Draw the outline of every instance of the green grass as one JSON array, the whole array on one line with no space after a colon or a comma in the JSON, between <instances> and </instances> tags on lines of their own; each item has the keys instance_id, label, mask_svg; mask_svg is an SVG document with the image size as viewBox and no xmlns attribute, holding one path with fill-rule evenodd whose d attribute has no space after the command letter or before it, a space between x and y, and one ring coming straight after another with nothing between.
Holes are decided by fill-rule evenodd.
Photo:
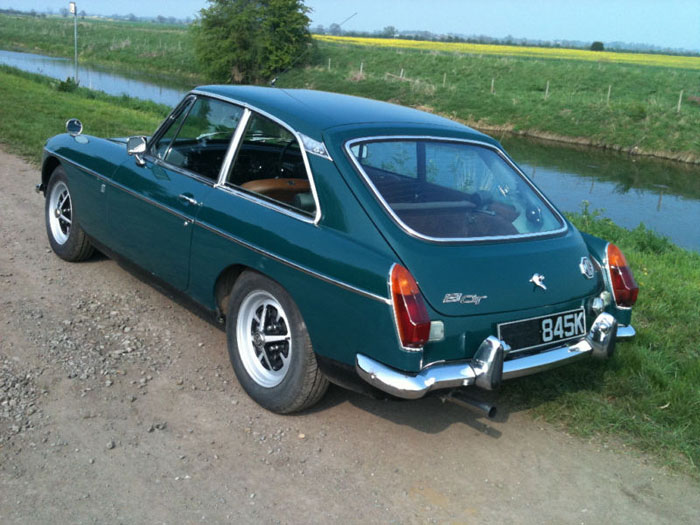
<instances>
[{"instance_id":1,"label":"green grass","mask_svg":"<svg viewBox=\"0 0 700 525\"><path fill-rule=\"evenodd\" d=\"M86 19L78 19L78 42L80 63L102 66L134 75L190 86L201 82L190 39L189 32L185 26L136 22ZM0 48L70 58L74 57L74 23L72 18L51 17L43 18L20 16L0 15Z\"/></svg>"},{"instance_id":2,"label":"green grass","mask_svg":"<svg viewBox=\"0 0 700 525\"><path fill-rule=\"evenodd\" d=\"M359 95L427 109L486 129L499 128L582 141L617 149L662 153L666 157L700 162L700 70L570 60L488 56L347 45L319 42L313 57L313 66L288 72L279 79L278 86L312 88ZM81 19L79 23L79 56L82 63L96 64L137 76L158 77L162 82L184 86L205 82L194 57L192 41L187 27L134 22ZM0 15L0 43L5 48L65 57L73 57L73 19ZM681 112L675 111L681 89L685 92ZM401 69L410 81L399 80L386 74L400 75ZM612 86L610 104L607 100L608 86ZM547 80L550 85L547 99L545 93ZM491 79L496 89L491 93ZM363 62L363 75L358 74Z\"/></svg>"},{"instance_id":3,"label":"green grass","mask_svg":"<svg viewBox=\"0 0 700 525\"><path fill-rule=\"evenodd\" d=\"M581 137L609 147L636 148L649 152L666 152L676 155L689 154L700 159L700 104L686 99L679 114L675 111L681 89L687 95L699 95L700 71L567 60L479 56L320 43L312 67L292 71L280 78L279 86L303 87L347 93L419 107L485 127L504 127L574 138ZM387 74L399 76L402 69L410 81L400 80ZM610 105L606 103L608 85L612 86ZM547 100L545 94L547 80L550 84ZM490 92L493 78L495 90ZM358 74L362 62L363 74Z\"/></svg>"},{"instance_id":4,"label":"green grass","mask_svg":"<svg viewBox=\"0 0 700 525\"><path fill-rule=\"evenodd\" d=\"M532 409L535 415L562 425L580 436L609 436L656 456L669 465L700 478L700 346L697 341L700 321L700 254L684 250L641 226L630 231L585 210L569 216L578 228L613 242L622 249L633 269L640 288L639 299L633 313L633 325L638 332L634 340L619 343L612 359L605 362L589 361L505 384L502 393L507 403L515 408Z\"/></svg>"},{"instance_id":5,"label":"green grass","mask_svg":"<svg viewBox=\"0 0 700 525\"><path fill-rule=\"evenodd\" d=\"M582 436L610 436L656 455L670 465L700 477L700 351L697 328L700 324L700 254L683 250L641 226L631 232L586 211L569 216L579 228L616 243L624 251L640 285L639 301L634 311L633 322L638 334L634 340L619 344L616 354L607 362L587 361L539 375L508 382L503 386L502 397L512 409L531 409L535 415L564 426ZM62 131L68 117L81 117L87 133L99 136L120 136L151 133L168 111L165 107L124 97L97 96L84 88L69 92L58 91L60 84L35 76L0 67L0 140L8 150L38 163L45 139Z\"/></svg>"},{"instance_id":6,"label":"green grass","mask_svg":"<svg viewBox=\"0 0 700 525\"><path fill-rule=\"evenodd\" d=\"M0 142L6 150L20 155L34 162L40 162L45 141L53 135L65 132L65 121L74 116L82 121L86 134L107 137L113 137L140 134L150 135L167 114L169 110L166 106L127 97L113 97L81 88L71 92L59 91L67 84L0 66L0 123Z\"/></svg>"}]
</instances>

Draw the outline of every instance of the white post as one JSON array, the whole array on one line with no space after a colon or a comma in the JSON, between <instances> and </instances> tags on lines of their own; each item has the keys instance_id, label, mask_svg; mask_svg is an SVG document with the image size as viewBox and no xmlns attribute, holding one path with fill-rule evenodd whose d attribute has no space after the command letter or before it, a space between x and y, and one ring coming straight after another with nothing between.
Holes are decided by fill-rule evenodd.
<instances>
[{"instance_id":1,"label":"white post","mask_svg":"<svg viewBox=\"0 0 700 525\"><path fill-rule=\"evenodd\" d=\"M404 70L402 67L400 73L400 78L403 78L404 76Z\"/></svg>"},{"instance_id":2,"label":"white post","mask_svg":"<svg viewBox=\"0 0 700 525\"><path fill-rule=\"evenodd\" d=\"M544 97L546 101L547 97L548 99L549 91L549 81L546 82L546 88Z\"/></svg>"},{"instance_id":3,"label":"white post","mask_svg":"<svg viewBox=\"0 0 700 525\"><path fill-rule=\"evenodd\" d=\"M443 80L442 84L443 88L445 87L446 83L446 74L445 72L443 76Z\"/></svg>"},{"instance_id":4,"label":"white post","mask_svg":"<svg viewBox=\"0 0 700 525\"><path fill-rule=\"evenodd\" d=\"M681 109L682 98L683 96L684 90L681 90L680 93L677 106L677 113L679 113Z\"/></svg>"},{"instance_id":5,"label":"white post","mask_svg":"<svg viewBox=\"0 0 700 525\"><path fill-rule=\"evenodd\" d=\"M490 92L492 94L494 93L495 85L495 78L492 78Z\"/></svg>"},{"instance_id":6,"label":"white post","mask_svg":"<svg viewBox=\"0 0 700 525\"><path fill-rule=\"evenodd\" d=\"M360 73L362 76L363 72L363 62L361 62L360 69Z\"/></svg>"},{"instance_id":7,"label":"white post","mask_svg":"<svg viewBox=\"0 0 700 525\"><path fill-rule=\"evenodd\" d=\"M331 69L331 58L329 58L328 61L328 71L332 70Z\"/></svg>"},{"instance_id":8,"label":"white post","mask_svg":"<svg viewBox=\"0 0 700 525\"><path fill-rule=\"evenodd\" d=\"M75 2L70 2L69 5L70 9L70 13L74 14L74 66L75 70L74 75L74 80L77 85L79 81L78 78L78 58L77 35L77 8Z\"/></svg>"},{"instance_id":9,"label":"white post","mask_svg":"<svg viewBox=\"0 0 700 525\"><path fill-rule=\"evenodd\" d=\"M607 93L606 104L609 105L610 98L611 94L611 85L609 85L608 91Z\"/></svg>"}]
</instances>

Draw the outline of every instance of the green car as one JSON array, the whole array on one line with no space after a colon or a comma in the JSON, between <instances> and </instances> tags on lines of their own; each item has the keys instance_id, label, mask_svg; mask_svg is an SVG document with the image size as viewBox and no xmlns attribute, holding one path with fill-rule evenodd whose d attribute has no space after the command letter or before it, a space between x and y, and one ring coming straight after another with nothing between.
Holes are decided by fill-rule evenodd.
<instances>
[{"instance_id":1,"label":"green car","mask_svg":"<svg viewBox=\"0 0 700 525\"><path fill-rule=\"evenodd\" d=\"M493 407L470 401L468 387L495 390L501 381L542 371L586 356L609 357L618 338L634 337L630 314L639 289L621 251L613 244L577 231L493 139L456 122L416 110L366 99L315 91L257 87L205 86L189 92L151 137L104 139L81 134L83 125L74 118L67 123L67 132L47 140L38 190L44 192L47 234L55 254L68 261L85 260L95 248L113 257L133 262L156 280L202 304L226 328L229 356L240 384L261 406L279 413L297 412L321 400L330 382L361 391L414 399L436 391L452 400L478 406L493 415Z\"/></svg>"}]
</instances>

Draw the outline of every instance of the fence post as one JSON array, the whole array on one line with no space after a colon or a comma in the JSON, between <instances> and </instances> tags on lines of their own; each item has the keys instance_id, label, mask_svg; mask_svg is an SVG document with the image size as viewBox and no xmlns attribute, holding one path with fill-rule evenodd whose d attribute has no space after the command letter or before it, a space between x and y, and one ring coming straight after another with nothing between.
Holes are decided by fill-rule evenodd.
<instances>
[{"instance_id":1,"label":"fence post","mask_svg":"<svg viewBox=\"0 0 700 525\"><path fill-rule=\"evenodd\" d=\"M364 74L363 73L363 64L365 63L361 62L360 69L360 75Z\"/></svg>"},{"instance_id":2,"label":"fence post","mask_svg":"<svg viewBox=\"0 0 700 525\"><path fill-rule=\"evenodd\" d=\"M606 105L609 105L611 93L611 85L609 85L607 95L606 101Z\"/></svg>"},{"instance_id":3,"label":"fence post","mask_svg":"<svg viewBox=\"0 0 700 525\"><path fill-rule=\"evenodd\" d=\"M446 83L446 74L445 72L443 76L443 80L442 84L443 88L445 87Z\"/></svg>"},{"instance_id":4,"label":"fence post","mask_svg":"<svg viewBox=\"0 0 700 525\"><path fill-rule=\"evenodd\" d=\"M494 94L495 88L495 78L492 78L491 85L490 93L493 94Z\"/></svg>"},{"instance_id":5,"label":"fence post","mask_svg":"<svg viewBox=\"0 0 700 525\"><path fill-rule=\"evenodd\" d=\"M677 113L680 113L682 100L684 90L681 90L680 93L677 106Z\"/></svg>"},{"instance_id":6,"label":"fence post","mask_svg":"<svg viewBox=\"0 0 700 525\"><path fill-rule=\"evenodd\" d=\"M331 69L331 58L329 58L328 61L328 71L332 70Z\"/></svg>"},{"instance_id":7,"label":"fence post","mask_svg":"<svg viewBox=\"0 0 700 525\"><path fill-rule=\"evenodd\" d=\"M402 78L404 77L404 70L405 69L401 68L399 77Z\"/></svg>"},{"instance_id":8,"label":"fence post","mask_svg":"<svg viewBox=\"0 0 700 525\"><path fill-rule=\"evenodd\" d=\"M549 86L550 82L548 80L546 83L546 88L544 97L545 101L548 97L549 95Z\"/></svg>"}]
</instances>

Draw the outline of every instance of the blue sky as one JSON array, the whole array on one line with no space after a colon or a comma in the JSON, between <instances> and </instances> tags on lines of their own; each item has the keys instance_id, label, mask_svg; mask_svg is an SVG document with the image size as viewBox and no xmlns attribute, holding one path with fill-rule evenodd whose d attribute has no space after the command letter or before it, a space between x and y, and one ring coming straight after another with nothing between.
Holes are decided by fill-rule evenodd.
<instances>
[{"instance_id":1,"label":"blue sky","mask_svg":"<svg viewBox=\"0 0 700 525\"><path fill-rule=\"evenodd\" d=\"M700 0L538 0L534 2L519 0L399 0L306 0L306 4L312 8L312 25L338 23L354 13L359 13L344 25L345 29L373 31L391 25L402 30L422 30L471 34L480 34L496 37L512 36L546 40L619 41L649 44L700 51ZM207 4L205 0L176 0L145 2L141 0L77 0L78 9L102 15L132 13L145 16L165 15L183 18L194 15ZM0 8L34 9L41 11L51 8L56 12L69 4L66 0L0 0Z\"/></svg>"}]
</instances>

